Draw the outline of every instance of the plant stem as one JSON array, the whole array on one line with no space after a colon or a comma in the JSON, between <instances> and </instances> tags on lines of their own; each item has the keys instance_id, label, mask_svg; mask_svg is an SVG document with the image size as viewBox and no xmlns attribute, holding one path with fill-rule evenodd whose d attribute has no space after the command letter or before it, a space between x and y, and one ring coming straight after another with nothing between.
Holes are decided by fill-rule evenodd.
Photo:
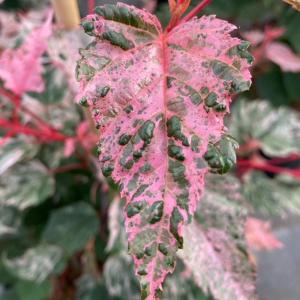
<instances>
[{"instance_id":1,"label":"plant stem","mask_svg":"<svg viewBox=\"0 0 300 300\"><path fill-rule=\"evenodd\" d=\"M17 96L6 90L2 88L0 88L0 95L1 95L9 99L14 105L13 116L13 120L14 120L13 124L18 124L19 122L19 118L18 116L20 111L24 112L34 119L40 126L44 128L44 132L47 132L46 131L51 135L52 133L58 136L59 135L63 136L59 131L50 125L37 115L26 107L22 105L21 104L21 97Z\"/></svg>"},{"instance_id":2,"label":"plant stem","mask_svg":"<svg viewBox=\"0 0 300 300\"><path fill-rule=\"evenodd\" d=\"M295 153L296 154L291 154L290 156L286 157L278 158L274 158L268 161L269 163L274 164L281 164L293 162L298 161L300 160L300 155Z\"/></svg>"},{"instance_id":3,"label":"plant stem","mask_svg":"<svg viewBox=\"0 0 300 300\"><path fill-rule=\"evenodd\" d=\"M190 20L194 17L198 15L204 8L212 2L212 0L204 0L199 4L189 13L183 18L181 19L180 23L184 23Z\"/></svg>"},{"instance_id":4,"label":"plant stem","mask_svg":"<svg viewBox=\"0 0 300 300\"><path fill-rule=\"evenodd\" d=\"M71 171L78 169L82 169L87 167L85 163L73 163L75 164L64 165L66 166L61 166L57 168L50 170L51 175L52 174L56 174L63 173Z\"/></svg>"},{"instance_id":5,"label":"plant stem","mask_svg":"<svg viewBox=\"0 0 300 300\"><path fill-rule=\"evenodd\" d=\"M265 162L257 162L249 160L239 160L238 162L238 166L241 167L248 169L254 169L268 172L276 174L287 174L297 178L300 179L300 171L277 166L274 166Z\"/></svg>"},{"instance_id":6,"label":"plant stem","mask_svg":"<svg viewBox=\"0 0 300 300\"><path fill-rule=\"evenodd\" d=\"M38 138L43 141L47 142L52 141L64 141L69 137L67 137L63 135L58 132L53 132L49 133L49 132L36 129L17 123L5 120L6 119L0 119L0 125L3 129L7 129L15 134L17 133L22 134L33 136Z\"/></svg>"},{"instance_id":7,"label":"plant stem","mask_svg":"<svg viewBox=\"0 0 300 300\"><path fill-rule=\"evenodd\" d=\"M94 9L96 5L96 1L94 0L88 0L88 14L92 14L94 13Z\"/></svg>"}]
</instances>

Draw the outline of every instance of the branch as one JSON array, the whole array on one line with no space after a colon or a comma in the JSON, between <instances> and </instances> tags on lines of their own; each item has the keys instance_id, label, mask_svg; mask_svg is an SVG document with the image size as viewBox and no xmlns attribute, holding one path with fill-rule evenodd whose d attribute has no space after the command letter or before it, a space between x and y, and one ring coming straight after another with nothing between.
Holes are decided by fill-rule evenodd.
<instances>
[{"instance_id":1,"label":"branch","mask_svg":"<svg viewBox=\"0 0 300 300\"><path fill-rule=\"evenodd\" d=\"M96 1L94 0L88 0L88 14L92 14L94 13L94 9L96 5Z\"/></svg>"},{"instance_id":2,"label":"branch","mask_svg":"<svg viewBox=\"0 0 300 300\"><path fill-rule=\"evenodd\" d=\"M299 179L300 179L300 170L295 170L287 168L276 166L270 164L265 162L259 162L248 160L238 160L238 166L241 167L248 169L254 169L269 172L275 174L287 174Z\"/></svg>"},{"instance_id":3,"label":"branch","mask_svg":"<svg viewBox=\"0 0 300 300\"><path fill-rule=\"evenodd\" d=\"M71 171L78 169L82 169L87 167L88 166L84 163L73 163L75 164L64 165L66 166L61 166L57 168L50 170L50 173L53 174L65 173Z\"/></svg>"},{"instance_id":4,"label":"branch","mask_svg":"<svg viewBox=\"0 0 300 300\"><path fill-rule=\"evenodd\" d=\"M51 132L51 133L36 129L17 123L5 120L6 119L0 119L0 127L4 129L7 129L15 134L18 133L33 136L42 140L43 141L47 142L52 141L65 141L68 137L63 135L58 132Z\"/></svg>"},{"instance_id":5,"label":"branch","mask_svg":"<svg viewBox=\"0 0 300 300\"><path fill-rule=\"evenodd\" d=\"M211 0L204 0L199 4L189 13L183 18L181 19L180 24L183 23L187 22L192 19L192 18L196 16L208 5L213 1Z\"/></svg>"},{"instance_id":6,"label":"branch","mask_svg":"<svg viewBox=\"0 0 300 300\"><path fill-rule=\"evenodd\" d=\"M24 112L34 119L40 126L44 128L44 134L47 130L48 134L50 134L61 135L58 130L53 127L33 112L26 107L22 105L21 104L21 99L19 96L15 95L8 91L2 88L0 88L0 95L1 95L9 99L14 105L13 116L14 124L19 123L19 114L20 110Z\"/></svg>"}]
</instances>

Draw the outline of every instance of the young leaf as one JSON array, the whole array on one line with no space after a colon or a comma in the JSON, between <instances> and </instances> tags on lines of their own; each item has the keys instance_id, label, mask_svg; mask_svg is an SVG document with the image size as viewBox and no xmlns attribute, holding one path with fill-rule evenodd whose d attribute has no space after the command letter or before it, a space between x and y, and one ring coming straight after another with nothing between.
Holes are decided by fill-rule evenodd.
<instances>
[{"instance_id":1,"label":"young leaf","mask_svg":"<svg viewBox=\"0 0 300 300\"><path fill-rule=\"evenodd\" d=\"M90 108L100 132L99 151L103 174L111 177L120 184L121 194L127 201L126 214L126 224L129 241L129 251L133 255L137 274L140 278L143 299L155 299L159 296L162 283L166 275L174 269L176 250L183 246L182 225L193 215L198 200L203 193L204 177L208 170L204 157L209 145L217 145L224 132L223 117L229 110L230 94L249 89L250 83L250 75L248 68L252 60L247 50L248 44L230 36L234 26L213 16L207 16L184 23L167 32L163 32L158 20L149 13L120 3L96 8L96 14L88 17L82 22L82 26L89 35L95 36L95 41L80 53L82 57L78 64L77 76L81 84L80 103ZM216 161L221 162L213 165L214 169L223 170L221 155L216 151Z\"/></svg>"},{"instance_id":2,"label":"young leaf","mask_svg":"<svg viewBox=\"0 0 300 300\"><path fill-rule=\"evenodd\" d=\"M41 57L47 48L47 40L50 36L52 31L51 23L54 14L50 13L44 25L32 31L21 46L16 49L8 49L4 50L0 57L0 78L4 80L4 86L13 92L17 95L21 95L27 92L42 92L44 89L44 83L42 77L42 72L43 70L41 62Z\"/></svg>"},{"instance_id":3,"label":"young leaf","mask_svg":"<svg viewBox=\"0 0 300 300\"><path fill-rule=\"evenodd\" d=\"M273 62L278 65L279 65L283 72L300 72L300 56L294 53L290 47L283 43L279 42L273 42L267 46L266 51L266 57Z\"/></svg>"}]
</instances>

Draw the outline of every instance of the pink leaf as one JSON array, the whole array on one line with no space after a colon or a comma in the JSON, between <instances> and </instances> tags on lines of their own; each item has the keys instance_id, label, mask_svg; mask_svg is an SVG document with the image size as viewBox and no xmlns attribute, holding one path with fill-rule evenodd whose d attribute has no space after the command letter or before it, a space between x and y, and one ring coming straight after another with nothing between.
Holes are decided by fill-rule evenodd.
<instances>
[{"instance_id":1,"label":"pink leaf","mask_svg":"<svg viewBox=\"0 0 300 300\"><path fill-rule=\"evenodd\" d=\"M253 46L255 46L259 44L263 41L265 36L263 31L257 30L253 30L251 31L243 32L242 34L243 38L247 39L252 45Z\"/></svg>"},{"instance_id":2,"label":"pink leaf","mask_svg":"<svg viewBox=\"0 0 300 300\"><path fill-rule=\"evenodd\" d=\"M76 139L72 138L68 138L65 142L64 149L64 155L65 157L69 157L75 152L76 146Z\"/></svg>"},{"instance_id":3,"label":"pink leaf","mask_svg":"<svg viewBox=\"0 0 300 300\"><path fill-rule=\"evenodd\" d=\"M269 223L253 218L248 218L245 228L246 239L249 246L251 248L255 250L270 250L279 249L283 247L283 245L275 236L271 231Z\"/></svg>"},{"instance_id":4,"label":"pink leaf","mask_svg":"<svg viewBox=\"0 0 300 300\"><path fill-rule=\"evenodd\" d=\"M51 12L43 26L32 31L27 37L23 44L18 49L6 49L2 54L0 58L0 76L4 81L4 86L13 92L17 95L21 95L28 91L42 92L44 88L44 84L42 76L43 68L41 62L41 57L47 48L47 40L51 34L51 23L53 15Z\"/></svg>"},{"instance_id":5,"label":"pink leaf","mask_svg":"<svg viewBox=\"0 0 300 300\"><path fill-rule=\"evenodd\" d=\"M145 3L143 8L151 12L153 12L155 9L157 5L157 0L144 0L143 2Z\"/></svg>"},{"instance_id":6,"label":"pink leaf","mask_svg":"<svg viewBox=\"0 0 300 300\"><path fill-rule=\"evenodd\" d=\"M267 48L266 49L266 57L274 63L279 65L281 69L285 72L300 72L300 56L296 55L288 46L282 43L278 42L274 42L270 44L269 44Z\"/></svg>"},{"instance_id":7,"label":"pink leaf","mask_svg":"<svg viewBox=\"0 0 300 300\"><path fill-rule=\"evenodd\" d=\"M231 94L247 90L250 85L250 74L248 69L251 58L247 50L248 44L229 35L236 27L213 16L196 18L175 28L168 33L163 32L160 24L156 17L147 12L120 3L115 6L109 5L98 7L95 15L87 17L82 24L87 33L96 37L96 42L91 43L87 49L81 51L82 59L78 62L77 75L81 83L80 103L90 107L98 129L100 129L98 149L100 154L99 158L104 175L110 176L120 184L121 196L127 200L126 215L126 225L129 242L129 251L133 256L137 274L140 278L143 299L157 299L164 277L175 268L175 252L183 245L182 226L193 214L204 190L204 176L209 170L204 158L208 148L219 142L225 130L223 122L224 115L228 112ZM213 160L210 153L206 157L213 166Z\"/></svg>"}]
</instances>

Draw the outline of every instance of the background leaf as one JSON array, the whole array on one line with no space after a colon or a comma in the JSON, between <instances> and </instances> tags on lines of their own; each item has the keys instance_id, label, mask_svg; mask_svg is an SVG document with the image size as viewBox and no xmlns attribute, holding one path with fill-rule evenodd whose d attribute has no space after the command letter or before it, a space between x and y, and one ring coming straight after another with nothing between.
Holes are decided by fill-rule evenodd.
<instances>
[{"instance_id":1,"label":"background leaf","mask_svg":"<svg viewBox=\"0 0 300 300\"><path fill-rule=\"evenodd\" d=\"M47 170L38 160L16 165L1 176L0 183L0 203L3 205L7 205L14 206L21 210L23 210L31 206L37 205L46 200L49 196L53 195L55 188L55 183L53 177L50 176Z\"/></svg>"},{"instance_id":2,"label":"background leaf","mask_svg":"<svg viewBox=\"0 0 300 300\"><path fill-rule=\"evenodd\" d=\"M23 280L34 281L38 283L42 283L45 279L54 272L62 269L63 263L63 253L62 249L54 245L44 244L45 245L40 245L35 248L31 248L26 251L22 256L14 258L9 258L6 253L2 258L3 262L5 266L9 271L12 274Z\"/></svg>"},{"instance_id":3,"label":"background leaf","mask_svg":"<svg viewBox=\"0 0 300 300\"><path fill-rule=\"evenodd\" d=\"M69 256L73 254L84 247L90 239L96 234L99 229L99 222L96 214L93 208L87 203L80 202L53 211L47 224L42 236L42 240L49 243L55 244L61 247Z\"/></svg>"},{"instance_id":4,"label":"background leaf","mask_svg":"<svg viewBox=\"0 0 300 300\"><path fill-rule=\"evenodd\" d=\"M247 102L245 101L239 101L233 108L232 117L230 125L230 132L237 140L242 145L251 141L257 141L264 154L271 156L286 156L299 150L300 146L300 118L298 114L287 108L279 108L275 110L268 102L264 101Z\"/></svg>"}]
</instances>

